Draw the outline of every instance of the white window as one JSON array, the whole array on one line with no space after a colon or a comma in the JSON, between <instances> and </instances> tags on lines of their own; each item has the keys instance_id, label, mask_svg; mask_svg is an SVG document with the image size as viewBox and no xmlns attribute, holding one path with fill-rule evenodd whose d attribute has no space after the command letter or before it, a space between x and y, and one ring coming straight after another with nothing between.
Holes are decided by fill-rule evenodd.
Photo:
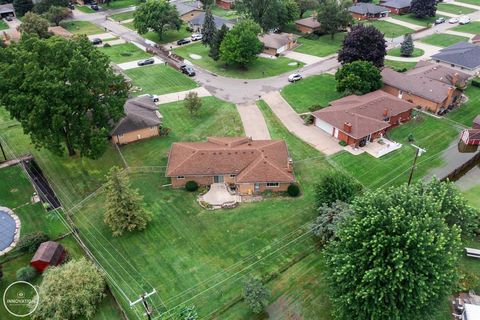
<instances>
[{"instance_id":1,"label":"white window","mask_svg":"<svg viewBox=\"0 0 480 320\"><path fill-rule=\"evenodd\" d=\"M185 176L177 176L177 179L185 179Z\"/></svg>"},{"instance_id":2,"label":"white window","mask_svg":"<svg viewBox=\"0 0 480 320\"><path fill-rule=\"evenodd\" d=\"M279 187L279 183L277 182L267 182L267 187L272 187L270 188Z\"/></svg>"}]
</instances>

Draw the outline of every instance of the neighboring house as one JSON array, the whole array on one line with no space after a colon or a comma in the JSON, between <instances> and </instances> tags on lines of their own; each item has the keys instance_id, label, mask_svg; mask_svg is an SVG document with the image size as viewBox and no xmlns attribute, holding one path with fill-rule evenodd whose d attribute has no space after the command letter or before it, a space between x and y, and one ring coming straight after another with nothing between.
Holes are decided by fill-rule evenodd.
<instances>
[{"instance_id":1,"label":"neighboring house","mask_svg":"<svg viewBox=\"0 0 480 320\"><path fill-rule=\"evenodd\" d=\"M440 50L440 52L431 56L431 59L435 62L451 66L452 67L461 69L470 74L474 74L480 71L480 46L471 43L465 42L460 42L446 48Z\"/></svg>"},{"instance_id":2,"label":"neighboring house","mask_svg":"<svg viewBox=\"0 0 480 320\"><path fill-rule=\"evenodd\" d=\"M31 260L30 265L35 268L38 272L42 273L47 267L60 265L64 261L66 254L64 247L58 243L53 241L48 241L40 244L36 252Z\"/></svg>"},{"instance_id":3,"label":"neighboring house","mask_svg":"<svg viewBox=\"0 0 480 320\"><path fill-rule=\"evenodd\" d=\"M388 94L381 90L378 90L361 96L355 95L351 95L331 102L329 107L312 112L315 119L314 125L321 129L332 136L354 147L362 147L378 138L382 137L389 129L399 124L410 120L412 110L415 105Z\"/></svg>"},{"instance_id":4,"label":"neighboring house","mask_svg":"<svg viewBox=\"0 0 480 320\"><path fill-rule=\"evenodd\" d=\"M312 16L295 21L295 26L297 30L305 34L313 33L313 32L321 30L321 26L316 17L317 16Z\"/></svg>"},{"instance_id":5,"label":"neighboring house","mask_svg":"<svg viewBox=\"0 0 480 320\"><path fill-rule=\"evenodd\" d=\"M384 1L380 1L380 5L385 7L391 12L389 13L398 14L396 15L407 13L410 11L411 3L412 0L382 0Z\"/></svg>"},{"instance_id":6,"label":"neighboring house","mask_svg":"<svg viewBox=\"0 0 480 320\"><path fill-rule=\"evenodd\" d=\"M200 14L204 12L201 8L201 7L200 3L194 2L196 3L190 5L185 3L179 2L173 2L173 3L176 7L180 17L184 22L188 22L196 17Z\"/></svg>"},{"instance_id":7,"label":"neighboring house","mask_svg":"<svg viewBox=\"0 0 480 320\"><path fill-rule=\"evenodd\" d=\"M471 40L472 43L478 45L480 44L480 34L478 34L474 36Z\"/></svg>"},{"instance_id":8,"label":"neighboring house","mask_svg":"<svg viewBox=\"0 0 480 320\"><path fill-rule=\"evenodd\" d=\"M64 28L60 26L53 26L48 28L48 31L54 35L63 37L68 39L74 36L74 34Z\"/></svg>"},{"instance_id":9,"label":"neighboring house","mask_svg":"<svg viewBox=\"0 0 480 320\"><path fill-rule=\"evenodd\" d=\"M228 10L232 9L233 8L235 4L235 0L216 0L216 5L221 8Z\"/></svg>"},{"instance_id":10,"label":"neighboring house","mask_svg":"<svg viewBox=\"0 0 480 320\"><path fill-rule=\"evenodd\" d=\"M0 18L4 18L8 16L15 16L15 11L12 3L8 3L4 4L0 4Z\"/></svg>"},{"instance_id":11,"label":"neighboring house","mask_svg":"<svg viewBox=\"0 0 480 320\"><path fill-rule=\"evenodd\" d=\"M113 142L119 144L125 144L159 135L160 126L163 118L154 102L149 97L136 97L126 101L124 108L125 116L119 121L110 134Z\"/></svg>"},{"instance_id":12,"label":"neighboring house","mask_svg":"<svg viewBox=\"0 0 480 320\"><path fill-rule=\"evenodd\" d=\"M389 11L386 7L377 5L370 3L366 3L360 2L355 4L348 9L352 16L356 20L364 20L377 19L385 17L388 17Z\"/></svg>"},{"instance_id":13,"label":"neighboring house","mask_svg":"<svg viewBox=\"0 0 480 320\"><path fill-rule=\"evenodd\" d=\"M170 178L174 188L183 187L189 181L195 181L200 185L210 185L214 183L226 183L239 194L249 194L261 192L266 190L277 191L285 191L291 183L295 182L292 164L285 141L281 140L253 140L247 137L209 137L205 142L181 142L173 143L169 153L166 176Z\"/></svg>"},{"instance_id":14,"label":"neighboring house","mask_svg":"<svg viewBox=\"0 0 480 320\"><path fill-rule=\"evenodd\" d=\"M202 12L194 18L188 22L189 27L194 31L192 32L201 32L203 28L203 26L205 19L205 12ZM221 17L213 15L215 25L218 31L223 25L225 25L230 29L235 25L236 21L236 19L232 20L225 19Z\"/></svg>"},{"instance_id":15,"label":"neighboring house","mask_svg":"<svg viewBox=\"0 0 480 320\"><path fill-rule=\"evenodd\" d=\"M279 54L290 49L295 46L297 37L292 34L282 33L276 34L278 33L266 33L258 37L261 42L262 42L264 46L263 53L268 54L274 56Z\"/></svg>"},{"instance_id":16,"label":"neighboring house","mask_svg":"<svg viewBox=\"0 0 480 320\"><path fill-rule=\"evenodd\" d=\"M480 115L479 115L473 120L473 125L471 129L464 129L461 133L460 137L463 142L465 145L474 146L479 146L480 144Z\"/></svg>"},{"instance_id":17,"label":"neighboring house","mask_svg":"<svg viewBox=\"0 0 480 320\"><path fill-rule=\"evenodd\" d=\"M469 76L468 74L440 65L422 61L414 68L403 73L397 72L389 68L384 68L381 73L384 86L381 90L410 102L423 109L436 113L452 108L458 103L462 93L461 89L465 86Z\"/></svg>"}]
</instances>

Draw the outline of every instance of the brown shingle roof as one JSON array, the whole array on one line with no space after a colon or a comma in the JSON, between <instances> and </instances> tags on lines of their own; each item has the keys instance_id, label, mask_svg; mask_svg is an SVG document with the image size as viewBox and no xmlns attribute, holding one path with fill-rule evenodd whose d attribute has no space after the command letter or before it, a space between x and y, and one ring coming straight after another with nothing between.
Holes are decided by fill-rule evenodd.
<instances>
[{"instance_id":1,"label":"brown shingle roof","mask_svg":"<svg viewBox=\"0 0 480 320\"><path fill-rule=\"evenodd\" d=\"M260 41L264 44L265 47L269 48L278 49L286 45L295 40L295 36L290 34L284 33L277 34L275 33L268 33L261 35L258 37Z\"/></svg>"},{"instance_id":2,"label":"brown shingle roof","mask_svg":"<svg viewBox=\"0 0 480 320\"><path fill-rule=\"evenodd\" d=\"M126 116L121 119L113 129L110 134L113 135L119 135L134 131L141 129L157 126L161 125L162 116L159 112L157 107L151 99L147 97L138 97L127 100L125 103L124 110Z\"/></svg>"},{"instance_id":3,"label":"brown shingle roof","mask_svg":"<svg viewBox=\"0 0 480 320\"><path fill-rule=\"evenodd\" d=\"M477 115L473 121L473 128L480 129L480 114L478 115Z\"/></svg>"},{"instance_id":4,"label":"brown shingle roof","mask_svg":"<svg viewBox=\"0 0 480 320\"><path fill-rule=\"evenodd\" d=\"M315 17L308 17L306 18L300 19L295 21L295 23L309 28L315 29L320 28L321 25Z\"/></svg>"},{"instance_id":5,"label":"brown shingle roof","mask_svg":"<svg viewBox=\"0 0 480 320\"><path fill-rule=\"evenodd\" d=\"M314 116L326 122L344 132L355 139L359 139L392 126L385 119L385 112L389 118L412 109L415 105L379 90L372 92L361 96L355 95L351 95L331 102L329 107L319 110L313 113ZM352 125L350 133L346 133L343 129L346 122Z\"/></svg>"},{"instance_id":6,"label":"brown shingle roof","mask_svg":"<svg viewBox=\"0 0 480 320\"><path fill-rule=\"evenodd\" d=\"M61 36L65 38L69 38L73 36L73 33L60 26L53 26L48 28L48 31L55 35Z\"/></svg>"},{"instance_id":7,"label":"brown shingle roof","mask_svg":"<svg viewBox=\"0 0 480 320\"><path fill-rule=\"evenodd\" d=\"M283 140L254 140L244 137L210 137L204 142L183 142L173 143L170 151L166 174L167 177L184 176L205 176L233 174L237 176L236 181L240 183L257 182L293 182L295 179L289 165L289 156L286 144Z\"/></svg>"},{"instance_id":8,"label":"brown shingle roof","mask_svg":"<svg viewBox=\"0 0 480 320\"><path fill-rule=\"evenodd\" d=\"M52 265L57 265L64 251L63 246L56 242L52 241L48 241L42 243L37 250L31 261L31 262L40 261L46 262Z\"/></svg>"}]
</instances>

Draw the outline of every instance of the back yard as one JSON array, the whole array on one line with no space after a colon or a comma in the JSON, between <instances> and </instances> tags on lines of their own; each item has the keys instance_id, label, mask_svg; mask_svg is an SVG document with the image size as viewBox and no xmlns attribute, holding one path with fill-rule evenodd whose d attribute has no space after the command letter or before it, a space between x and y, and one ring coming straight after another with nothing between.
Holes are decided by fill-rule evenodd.
<instances>
[{"instance_id":1,"label":"back yard","mask_svg":"<svg viewBox=\"0 0 480 320\"><path fill-rule=\"evenodd\" d=\"M324 35L317 38L314 36L309 36L309 38L302 37L297 40L299 45L294 51L311 55L322 57L324 57L335 53L339 50L346 33L337 33L332 40L330 35Z\"/></svg>"}]
</instances>

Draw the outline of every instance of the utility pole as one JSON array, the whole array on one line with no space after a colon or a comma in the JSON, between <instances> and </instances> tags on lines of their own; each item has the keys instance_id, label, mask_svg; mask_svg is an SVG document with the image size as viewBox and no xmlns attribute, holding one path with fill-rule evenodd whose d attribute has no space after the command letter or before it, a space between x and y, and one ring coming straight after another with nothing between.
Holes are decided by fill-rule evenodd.
<instances>
[{"instance_id":1,"label":"utility pole","mask_svg":"<svg viewBox=\"0 0 480 320\"><path fill-rule=\"evenodd\" d=\"M423 149L417 146L412 144L413 147L416 148L416 151L412 167L410 173L408 181L408 187L409 185L410 187L413 176L414 171L416 164L417 158L421 156L422 154L426 152L426 149Z\"/></svg>"},{"instance_id":2,"label":"utility pole","mask_svg":"<svg viewBox=\"0 0 480 320\"><path fill-rule=\"evenodd\" d=\"M132 307L136 304L140 302L143 304L146 314L148 320L152 320L152 315L153 311L148 305L146 298L156 293L156 289L153 289L153 291L149 293L143 293L140 297L139 299L130 303L130 307Z\"/></svg>"}]
</instances>

